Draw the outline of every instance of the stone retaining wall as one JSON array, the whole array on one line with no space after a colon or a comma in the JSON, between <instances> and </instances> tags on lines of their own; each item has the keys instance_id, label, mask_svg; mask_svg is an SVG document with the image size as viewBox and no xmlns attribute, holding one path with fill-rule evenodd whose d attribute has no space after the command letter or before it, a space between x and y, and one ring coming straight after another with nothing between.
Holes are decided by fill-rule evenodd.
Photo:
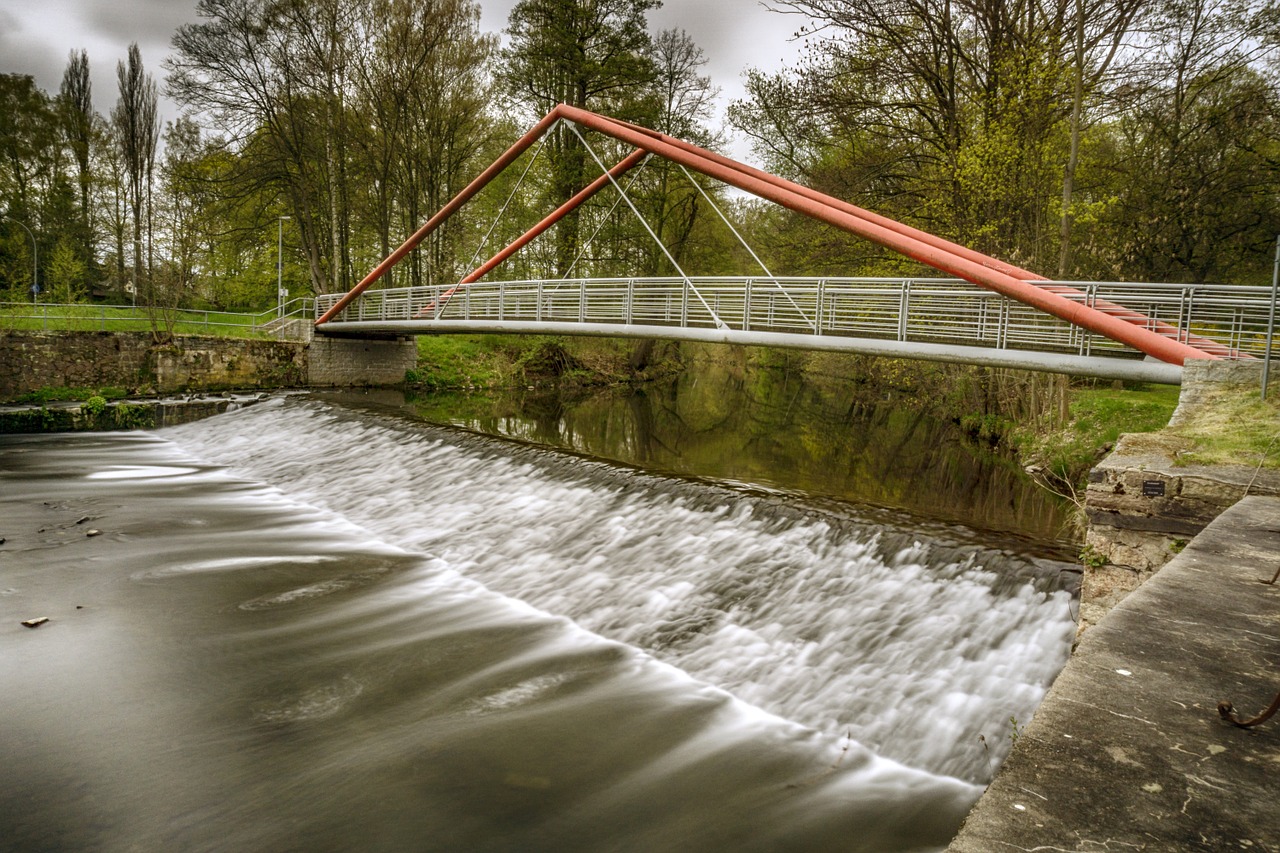
<instances>
[{"instance_id":1,"label":"stone retaining wall","mask_svg":"<svg viewBox=\"0 0 1280 853\"><path fill-rule=\"evenodd\" d=\"M1091 471L1084 506L1089 525L1086 536L1085 569L1081 593L1080 634L1095 624L1120 601L1174 557L1212 521L1246 495L1280 495L1280 474L1244 466L1212 466L1178 465L1169 457L1149 448L1143 435L1121 437L1112 453ZM1216 386L1260 384L1261 362L1187 361L1178 406L1170 423L1175 426L1193 407L1203 404Z\"/></svg>"},{"instance_id":2,"label":"stone retaining wall","mask_svg":"<svg viewBox=\"0 0 1280 853\"><path fill-rule=\"evenodd\" d=\"M137 393L163 393L314 386L394 385L404 381L405 371L416 365L416 347L413 339L372 340L317 337L311 342L192 336L178 336L172 345L156 345L148 333L106 332L32 332L0 331L0 400L13 399L43 388L118 388Z\"/></svg>"}]
</instances>

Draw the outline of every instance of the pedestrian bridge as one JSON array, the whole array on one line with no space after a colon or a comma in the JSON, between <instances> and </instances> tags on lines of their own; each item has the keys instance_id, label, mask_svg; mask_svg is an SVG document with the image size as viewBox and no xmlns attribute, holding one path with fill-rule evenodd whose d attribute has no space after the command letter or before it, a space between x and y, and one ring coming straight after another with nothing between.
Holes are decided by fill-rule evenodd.
<instances>
[{"instance_id":1,"label":"pedestrian bridge","mask_svg":"<svg viewBox=\"0 0 1280 853\"><path fill-rule=\"evenodd\" d=\"M671 277L477 282L426 287L367 290L339 310L322 326L326 334L520 333L674 339L834 351L1035 370L1118 379L1179 384L1182 366L1151 359L1135 348L960 279L923 278ZM1120 307L1145 318L1144 328L1178 343L1216 341L1221 351L1239 357L1262 354L1265 345L1269 303L1255 286L1073 282L1037 282L1086 307ZM326 315L344 296L333 294L316 298L317 317Z\"/></svg>"},{"instance_id":2,"label":"pedestrian bridge","mask_svg":"<svg viewBox=\"0 0 1280 853\"><path fill-rule=\"evenodd\" d=\"M1185 359L1248 358L1266 346L1270 307L1257 288L1227 286L1059 282L675 138L565 104L556 107L346 294L318 297L316 328L326 334L535 333L660 338L845 351L1178 384ZM572 135L603 173L457 283L430 287L373 289L402 259L555 127ZM946 278L875 279L779 277L769 270L694 177L693 172L887 248ZM482 281L487 275L606 187L612 187L653 239L676 274L669 278L569 278L523 281ZM677 165L764 272L761 277L690 277L650 227L617 179L656 156ZM626 154L610 169L584 133Z\"/></svg>"}]
</instances>

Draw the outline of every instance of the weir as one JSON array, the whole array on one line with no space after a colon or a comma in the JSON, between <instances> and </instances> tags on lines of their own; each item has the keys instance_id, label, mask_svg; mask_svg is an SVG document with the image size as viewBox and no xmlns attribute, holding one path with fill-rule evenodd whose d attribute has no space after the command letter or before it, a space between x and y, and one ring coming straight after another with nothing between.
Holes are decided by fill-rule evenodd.
<instances>
[{"instance_id":1,"label":"weir","mask_svg":"<svg viewBox=\"0 0 1280 853\"><path fill-rule=\"evenodd\" d=\"M0 606L8 617L41 609L53 620L33 631L6 617L3 688L12 736L0 741L5 766L36 768L0 782L0 833L26 844L53 836L62 847L357 846L450 850L728 849L898 851L942 848L1002 758L1013 726L1029 717L1066 657L1074 625L1057 570L1029 554L946 536L789 498L656 475L295 397L146 435L4 437L0 452L11 485L0 498L11 527ZM84 517L105 533L85 538Z\"/></svg>"},{"instance_id":2,"label":"weir","mask_svg":"<svg viewBox=\"0 0 1280 853\"><path fill-rule=\"evenodd\" d=\"M433 555L486 587L640 650L778 716L838 738L846 733L888 759L973 782L985 781L1008 745L1009 718L1028 719L1064 660L1074 631L1069 593L1062 590L1057 566L975 545L941 541L904 529L814 512L705 485L691 485L578 459L476 439L460 441L411 423L295 402L245 411L231 430L198 423L168 433L194 455L231 467L353 521L400 547ZM324 465L308 465L309 447L327 447Z\"/></svg>"}]
</instances>

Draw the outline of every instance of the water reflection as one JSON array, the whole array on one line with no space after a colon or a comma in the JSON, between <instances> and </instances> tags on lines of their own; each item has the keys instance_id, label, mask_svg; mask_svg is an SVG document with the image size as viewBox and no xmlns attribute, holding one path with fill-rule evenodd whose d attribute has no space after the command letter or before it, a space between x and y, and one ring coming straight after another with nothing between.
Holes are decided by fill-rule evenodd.
<instances>
[{"instance_id":1,"label":"water reflection","mask_svg":"<svg viewBox=\"0 0 1280 853\"><path fill-rule=\"evenodd\" d=\"M969 439L956 424L929 416L897 399L841 379L813 380L791 371L764 369L735 370L715 365L701 365L674 380L636 390L565 398L559 394L527 392L491 397L435 395L409 399L413 410L426 419L692 477L710 478L905 510L924 517L963 523L980 529L1009 532L1064 545L1056 551L1063 557L1075 549L1066 526L1069 505L1037 486L1010 457Z\"/></svg>"}]
</instances>

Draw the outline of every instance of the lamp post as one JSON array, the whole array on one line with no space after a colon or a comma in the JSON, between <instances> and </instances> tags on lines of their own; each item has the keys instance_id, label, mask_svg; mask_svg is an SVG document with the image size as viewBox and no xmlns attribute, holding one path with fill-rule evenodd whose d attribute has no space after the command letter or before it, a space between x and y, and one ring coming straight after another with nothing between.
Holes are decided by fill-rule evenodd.
<instances>
[{"instance_id":1,"label":"lamp post","mask_svg":"<svg viewBox=\"0 0 1280 853\"><path fill-rule=\"evenodd\" d=\"M6 214L0 214L0 218L6 219L17 224L25 230L31 238L33 249L33 253L32 292L33 302L38 302L39 289L38 284L38 246L34 235L30 228L20 221Z\"/></svg>"},{"instance_id":2,"label":"lamp post","mask_svg":"<svg viewBox=\"0 0 1280 853\"><path fill-rule=\"evenodd\" d=\"M282 264L283 242L283 221L287 220L291 220L291 216L282 215L278 217L278 244L277 277L278 319L282 319L284 315L284 296L285 292L282 283Z\"/></svg>"}]
</instances>

